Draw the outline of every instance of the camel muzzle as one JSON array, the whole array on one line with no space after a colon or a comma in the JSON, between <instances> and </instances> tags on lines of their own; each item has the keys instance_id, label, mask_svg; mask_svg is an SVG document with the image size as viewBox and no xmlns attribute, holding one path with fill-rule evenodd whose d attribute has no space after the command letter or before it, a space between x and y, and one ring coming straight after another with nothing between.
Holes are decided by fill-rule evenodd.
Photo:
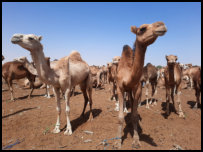
<instances>
[{"instance_id":1,"label":"camel muzzle","mask_svg":"<svg viewBox=\"0 0 203 152\"><path fill-rule=\"evenodd\" d=\"M14 44L16 44L20 42L22 42L23 35L21 34L14 34L12 38L11 37L11 42Z\"/></svg>"}]
</instances>

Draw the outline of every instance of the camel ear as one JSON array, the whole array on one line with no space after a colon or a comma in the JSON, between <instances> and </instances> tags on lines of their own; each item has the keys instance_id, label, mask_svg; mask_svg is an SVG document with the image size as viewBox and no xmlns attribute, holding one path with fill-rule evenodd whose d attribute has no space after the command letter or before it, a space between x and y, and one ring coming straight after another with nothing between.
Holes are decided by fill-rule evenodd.
<instances>
[{"instance_id":1,"label":"camel ear","mask_svg":"<svg viewBox=\"0 0 203 152\"><path fill-rule=\"evenodd\" d=\"M131 32L134 32L132 33L137 34L137 27L135 26L131 26Z\"/></svg>"},{"instance_id":2,"label":"camel ear","mask_svg":"<svg viewBox=\"0 0 203 152\"><path fill-rule=\"evenodd\" d=\"M168 60L168 56L167 55L165 56L166 60Z\"/></svg>"},{"instance_id":3,"label":"camel ear","mask_svg":"<svg viewBox=\"0 0 203 152\"><path fill-rule=\"evenodd\" d=\"M40 42L42 40L42 36L39 36L38 39Z\"/></svg>"},{"instance_id":4,"label":"camel ear","mask_svg":"<svg viewBox=\"0 0 203 152\"><path fill-rule=\"evenodd\" d=\"M175 61L179 60L178 59L177 55L176 57L175 55L176 59Z\"/></svg>"}]
</instances>

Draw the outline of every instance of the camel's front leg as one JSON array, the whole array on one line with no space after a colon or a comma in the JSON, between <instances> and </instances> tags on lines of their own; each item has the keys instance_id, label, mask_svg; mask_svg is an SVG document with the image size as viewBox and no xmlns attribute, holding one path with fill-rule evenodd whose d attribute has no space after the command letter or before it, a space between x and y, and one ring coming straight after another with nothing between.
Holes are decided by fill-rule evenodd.
<instances>
[{"instance_id":1,"label":"camel's front leg","mask_svg":"<svg viewBox=\"0 0 203 152\"><path fill-rule=\"evenodd\" d=\"M64 131L64 135L71 135L72 134L72 130L69 117L70 113L70 107L69 102L71 90L69 87L65 92L65 96L66 110L67 123L67 127L65 133Z\"/></svg>"},{"instance_id":2,"label":"camel's front leg","mask_svg":"<svg viewBox=\"0 0 203 152\"><path fill-rule=\"evenodd\" d=\"M148 102L149 98L148 100L149 88L149 80L147 80L146 85L146 91L145 95L146 97L146 108L150 109L149 108L149 103Z\"/></svg>"},{"instance_id":3,"label":"camel's front leg","mask_svg":"<svg viewBox=\"0 0 203 152\"><path fill-rule=\"evenodd\" d=\"M122 92L118 86L117 88L118 92L117 90L118 95L119 105L119 116L118 127L118 131L117 135L118 133L117 137L119 138L118 141L115 142L115 146L118 148L121 148L121 144L122 140L121 141L122 131L124 120L123 106L124 96L123 90Z\"/></svg>"},{"instance_id":4,"label":"camel's front leg","mask_svg":"<svg viewBox=\"0 0 203 152\"><path fill-rule=\"evenodd\" d=\"M15 100L13 94L12 80L7 80L9 81L6 81L10 91L11 95L11 101L14 101Z\"/></svg>"},{"instance_id":5,"label":"camel's front leg","mask_svg":"<svg viewBox=\"0 0 203 152\"><path fill-rule=\"evenodd\" d=\"M181 105L181 98L180 100L181 90L180 91L181 87L180 85L178 86L177 87L177 92L178 98L177 102L179 107L179 117L181 117L185 118L185 116L182 110Z\"/></svg>"},{"instance_id":6,"label":"camel's front leg","mask_svg":"<svg viewBox=\"0 0 203 152\"><path fill-rule=\"evenodd\" d=\"M59 133L60 131L60 116L61 112L60 97L60 89L59 88L55 88L54 86L53 90L57 104L56 111L57 109L57 121L55 127L53 131L53 133Z\"/></svg>"}]
</instances>

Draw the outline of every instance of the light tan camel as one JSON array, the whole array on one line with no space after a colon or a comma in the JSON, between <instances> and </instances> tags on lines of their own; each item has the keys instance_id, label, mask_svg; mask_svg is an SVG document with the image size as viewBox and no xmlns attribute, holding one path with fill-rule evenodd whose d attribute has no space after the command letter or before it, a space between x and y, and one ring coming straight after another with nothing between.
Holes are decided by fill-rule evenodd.
<instances>
[{"instance_id":1,"label":"light tan camel","mask_svg":"<svg viewBox=\"0 0 203 152\"><path fill-rule=\"evenodd\" d=\"M34 75L38 76L37 71L33 64L28 61L26 57L22 57L14 59L14 60L21 62L24 66L24 67L28 69L28 71ZM42 82L39 78L38 80L38 77L35 78L34 87L36 88L40 87L44 84L44 85L46 89L45 97L50 98L49 86ZM48 65L50 66L50 57L45 57L45 59ZM26 81L25 83L27 84L27 80L24 81ZM30 83L29 84L30 86Z\"/></svg>"},{"instance_id":2,"label":"light tan camel","mask_svg":"<svg viewBox=\"0 0 203 152\"><path fill-rule=\"evenodd\" d=\"M146 89L146 94L145 92L146 98L146 108L149 108L148 96L149 92L149 85L151 84L152 91L151 96L150 104L151 104L153 99L152 99L155 94L156 96L157 92L157 85L158 75L158 71L156 67L150 63L149 63L145 66L144 66L141 78L141 80L140 80L143 86L143 83L145 83ZM156 105L156 98L154 104Z\"/></svg>"},{"instance_id":3,"label":"light tan camel","mask_svg":"<svg viewBox=\"0 0 203 152\"><path fill-rule=\"evenodd\" d=\"M25 78L26 77L30 82L31 86L31 90L28 97L30 98L32 93L34 89L34 85L33 84L35 80L35 78L36 76L32 74L25 68L21 62L15 61L11 61L13 62L7 62L2 65L2 76L6 82L8 86L11 93L11 100L14 101L15 99L13 93L12 80Z\"/></svg>"},{"instance_id":4,"label":"light tan camel","mask_svg":"<svg viewBox=\"0 0 203 152\"><path fill-rule=\"evenodd\" d=\"M194 107L195 108L201 107L200 106L200 99L199 99L201 91L201 68L197 66L196 67L194 66L192 67L191 67L187 69L183 70L183 76L189 76L191 80L194 84L193 86L194 86L196 98L196 103Z\"/></svg>"},{"instance_id":5,"label":"light tan camel","mask_svg":"<svg viewBox=\"0 0 203 152\"><path fill-rule=\"evenodd\" d=\"M170 96L171 98L173 103L174 111L176 112L174 100L174 92L178 95L177 104L178 102L179 110L179 117L185 117L182 110L181 105L181 101L180 97L181 93L181 86L182 74L181 69L178 63L176 63L177 59L178 59L177 56L171 55L167 56L166 55L167 65L164 72L165 81L166 93L166 113L168 117L170 111L169 110Z\"/></svg>"},{"instance_id":6,"label":"light tan camel","mask_svg":"<svg viewBox=\"0 0 203 152\"><path fill-rule=\"evenodd\" d=\"M117 84L117 89L119 101L119 120L118 133L117 138L121 138L115 142L116 146L121 147L121 139L122 131L124 120L123 108L124 96L124 92L128 92L129 97L131 102L131 121L133 125L134 131L132 146L137 148L141 146L139 139L138 131L139 123L139 117L137 109L138 107L138 102L140 97L140 93L141 92L137 93L137 90L139 90L140 84L140 79L141 77L144 64L145 54L147 47L151 44L156 40L158 36L160 36L164 35L167 30L165 24L162 22L154 22L156 23L149 24L145 24L141 25L138 29L135 25L131 27L131 31L135 34L136 34L136 40L134 44L135 51L133 56L133 50L127 45L124 46L120 62L119 63L118 67L116 80Z\"/></svg>"},{"instance_id":7,"label":"light tan camel","mask_svg":"<svg viewBox=\"0 0 203 152\"><path fill-rule=\"evenodd\" d=\"M84 98L85 102L82 114L80 115L84 117L84 114L88 100L87 91L89 95L90 115L89 120L93 120L92 107L92 91L91 76L89 67L87 63L83 61L78 51L74 51L68 56L64 57L57 61L57 65L56 68L51 69L46 62L43 50L43 46L40 42L42 38L41 36L37 36L33 34L27 34L29 35L21 34L14 34L11 40L12 44L17 44L30 52L33 60L36 66L37 72L41 80L45 83L54 87L54 92L57 104L57 120L56 125L52 133L60 133L60 116L61 112L60 97L60 88L65 94L66 112L67 126L66 130L63 135L72 135L72 128L70 122L70 105L69 107L71 89L78 84L80 84L80 87L83 93Z\"/></svg>"}]
</instances>

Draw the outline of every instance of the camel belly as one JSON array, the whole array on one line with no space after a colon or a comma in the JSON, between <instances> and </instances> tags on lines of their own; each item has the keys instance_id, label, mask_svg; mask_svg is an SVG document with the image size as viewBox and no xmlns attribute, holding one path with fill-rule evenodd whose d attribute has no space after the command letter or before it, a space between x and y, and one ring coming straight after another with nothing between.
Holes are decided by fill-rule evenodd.
<instances>
[{"instance_id":1,"label":"camel belly","mask_svg":"<svg viewBox=\"0 0 203 152\"><path fill-rule=\"evenodd\" d=\"M74 86L81 83L82 82L88 77L89 73L89 67L87 65L79 63L75 64L74 62L74 64L70 63L69 65L70 69L69 70L71 77L71 82L73 86Z\"/></svg>"}]
</instances>

